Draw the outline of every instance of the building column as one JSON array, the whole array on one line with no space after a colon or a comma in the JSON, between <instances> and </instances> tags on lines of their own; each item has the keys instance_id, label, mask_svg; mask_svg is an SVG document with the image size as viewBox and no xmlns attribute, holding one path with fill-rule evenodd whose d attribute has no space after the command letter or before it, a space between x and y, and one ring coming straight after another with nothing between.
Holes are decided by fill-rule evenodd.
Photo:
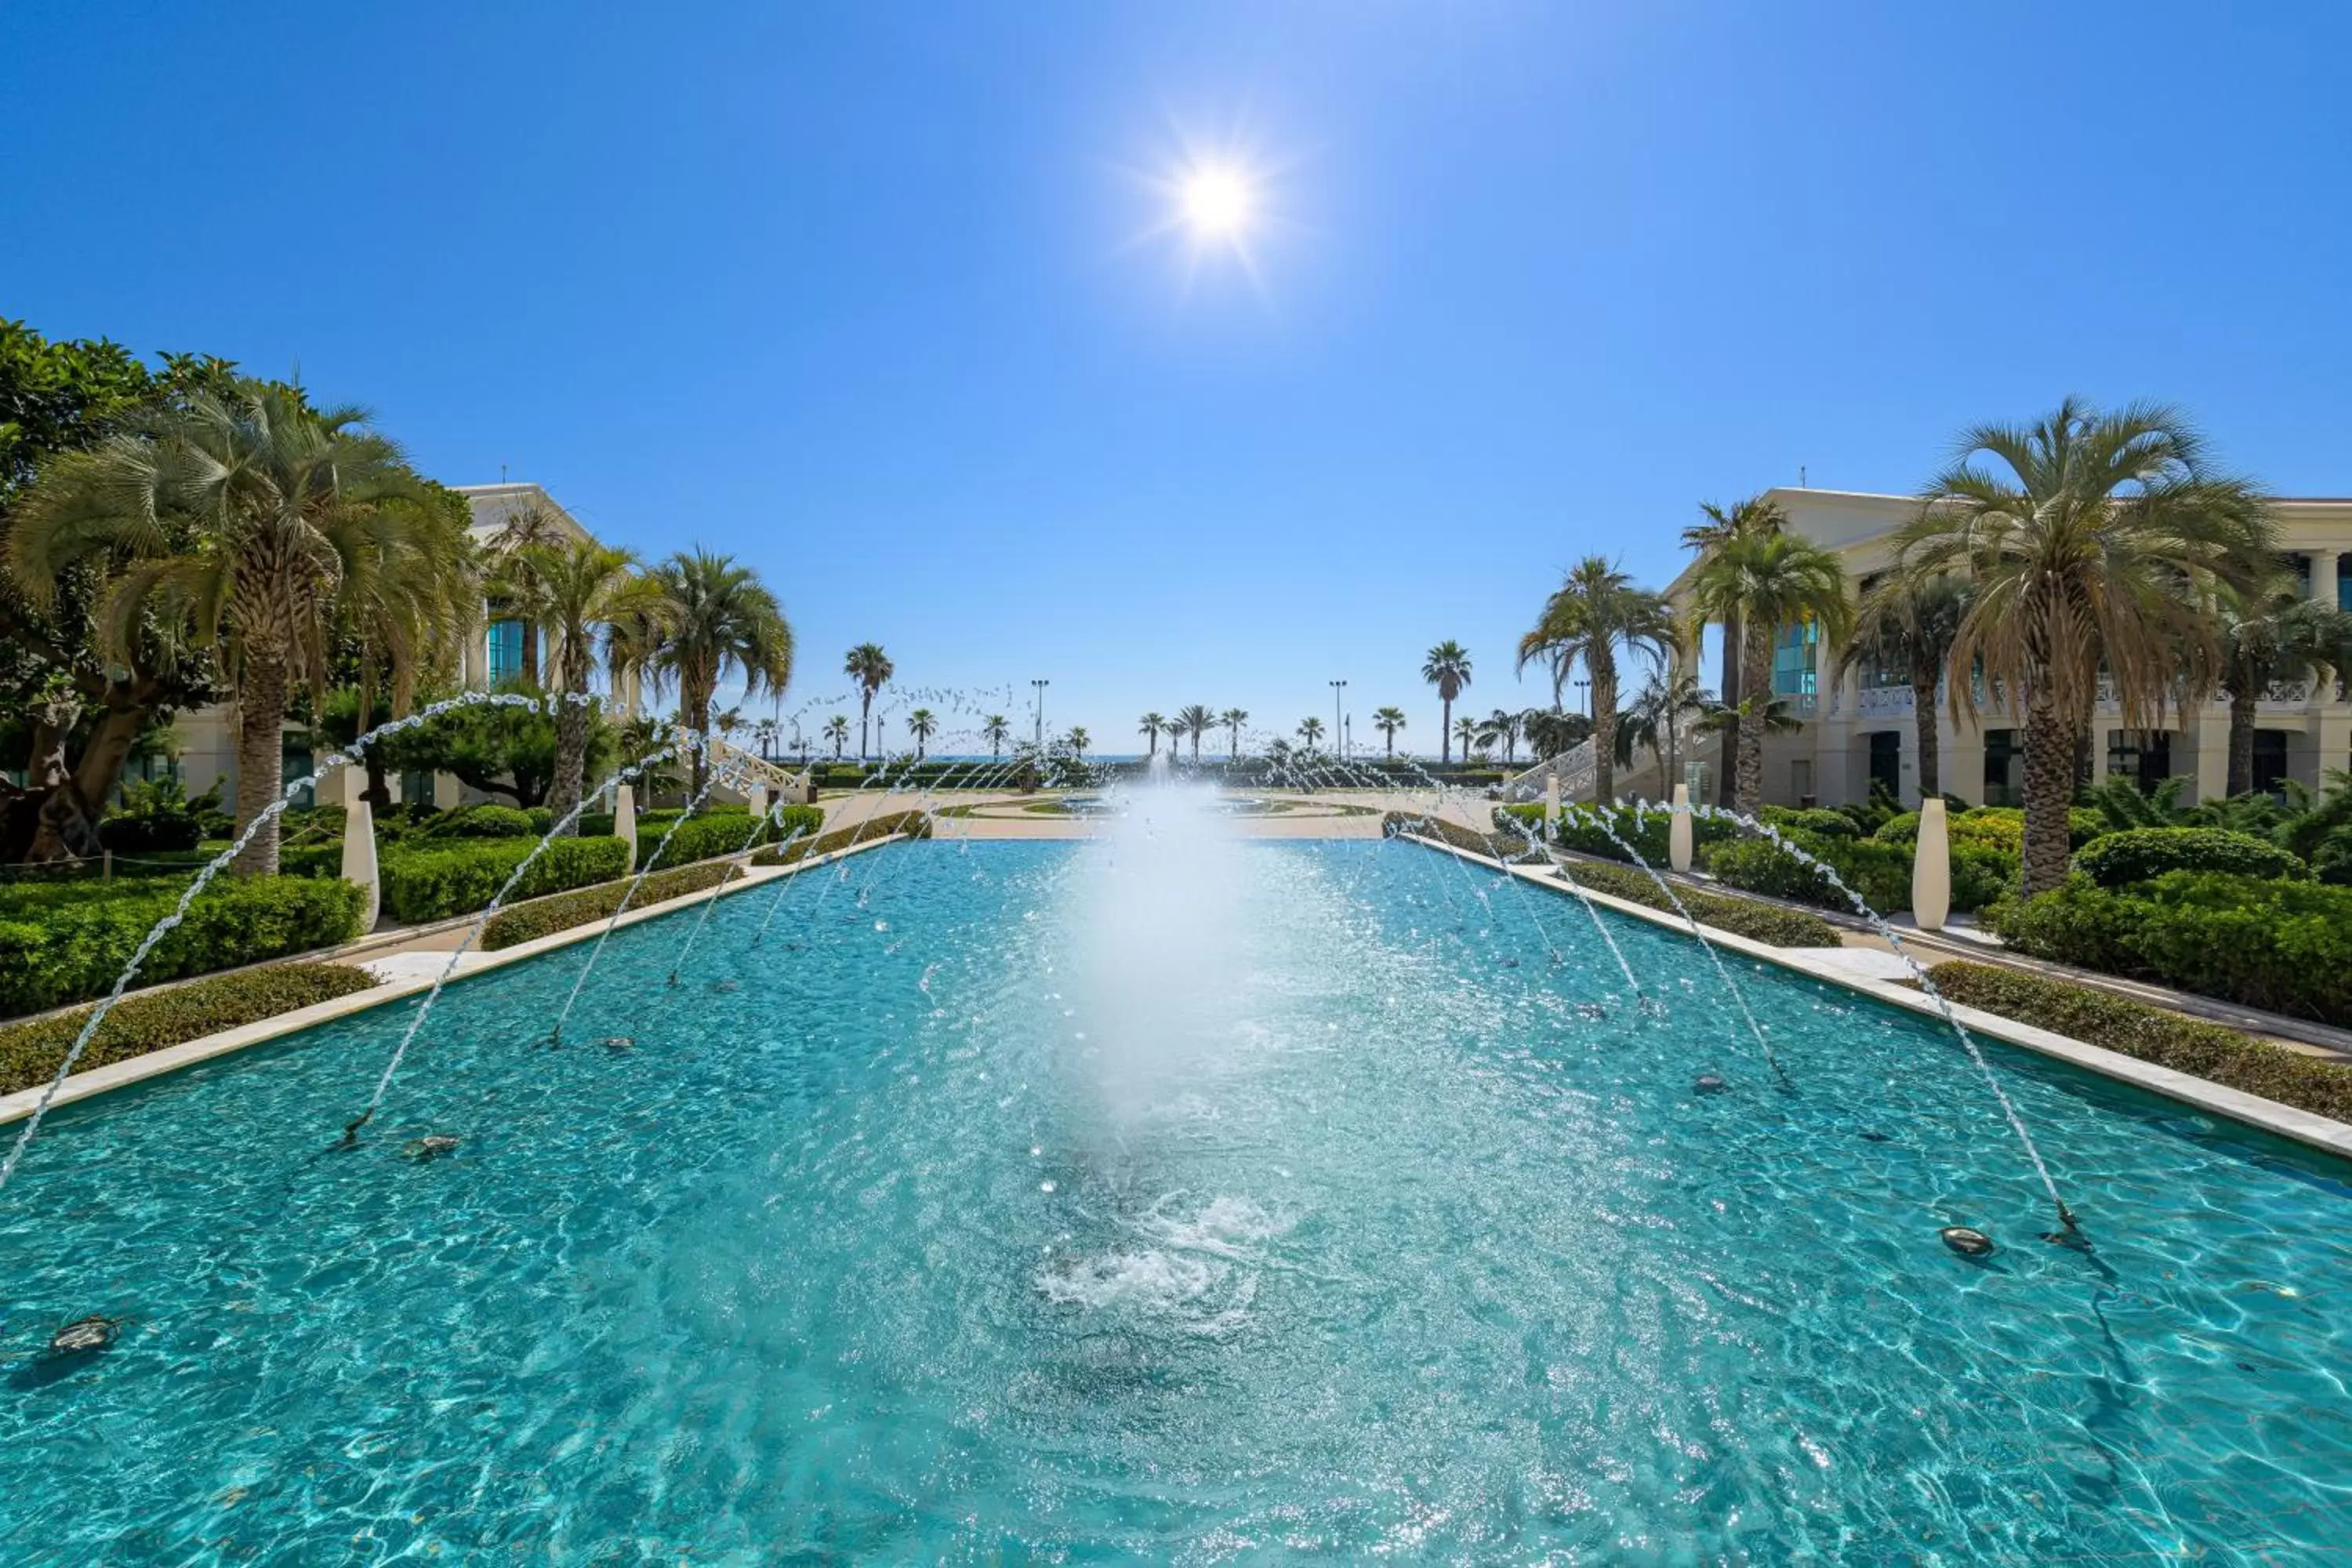
<instances>
[{"instance_id":1,"label":"building column","mask_svg":"<svg viewBox=\"0 0 2352 1568\"><path fill-rule=\"evenodd\" d=\"M2333 547L2315 551L2311 555L2311 598L2331 609L2338 607L2338 553Z\"/></svg>"}]
</instances>

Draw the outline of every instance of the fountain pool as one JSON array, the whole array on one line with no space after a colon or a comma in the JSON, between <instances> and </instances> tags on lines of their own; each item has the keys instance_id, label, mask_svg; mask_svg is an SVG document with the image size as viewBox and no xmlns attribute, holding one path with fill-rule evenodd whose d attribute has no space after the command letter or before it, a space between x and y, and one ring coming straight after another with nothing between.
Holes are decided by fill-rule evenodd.
<instances>
[{"instance_id":1,"label":"fountain pool","mask_svg":"<svg viewBox=\"0 0 2352 1568\"><path fill-rule=\"evenodd\" d=\"M0 1409L0 1558L11 1562L538 1558L755 1563L792 1556L1223 1559L1371 1552L1512 1560L2294 1562L2352 1537L2352 1171L2063 1068L1989 1047L2097 1250L2042 1246L2047 1201L1979 1078L1947 1031L1789 973L1741 965L1743 988L1795 1086L1779 1093L1731 1002L1688 939L1628 920L1614 933L1662 1012L1637 1007L1580 908L1407 843L1233 844L1210 870L1145 841L898 845L793 880L762 946L763 890L721 900L671 989L691 914L616 931L557 1051L542 1043L585 954L578 947L452 986L360 1148L331 1148L411 1003L58 1111L0 1206L6 1403ZM128 1318L111 1349L68 1360L40 1353L56 1326L93 1312ZM1980 1227L1999 1249L1976 1262L1937 1239L1941 1226ZM429 1163L399 1152L429 1132L462 1140Z\"/></svg>"}]
</instances>

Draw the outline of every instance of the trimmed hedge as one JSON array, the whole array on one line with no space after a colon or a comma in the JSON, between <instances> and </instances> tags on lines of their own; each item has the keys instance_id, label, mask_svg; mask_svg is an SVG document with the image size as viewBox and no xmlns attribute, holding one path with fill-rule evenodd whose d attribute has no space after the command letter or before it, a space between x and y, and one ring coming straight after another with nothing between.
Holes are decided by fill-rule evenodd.
<instances>
[{"instance_id":1,"label":"trimmed hedge","mask_svg":"<svg viewBox=\"0 0 2352 1568\"><path fill-rule=\"evenodd\" d=\"M2005 942L2021 952L2129 977L2142 978L2254 1006L2336 1025L2352 1025L2352 889L2305 882L2177 871L2120 889L2102 889L2079 872L2062 887L2034 898L1996 906L1992 921Z\"/></svg>"},{"instance_id":2,"label":"trimmed hedge","mask_svg":"<svg viewBox=\"0 0 2352 1568\"><path fill-rule=\"evenodd\" d=\"M666 851L655 857L677 814L662 814L650 822L641 816L638 827L639 866L664 868L723 855L735 855L752 846L778 841L798 831L804 837L822 828L823 812L815 806L793 805L780 810L781 827L772 825L752 837L753 819L748 808L730 807L698 814L678 826Z\"/></svg>"},{"instance_id":3,"label":"trimmed hedge","mask_svg":"<svg viewBox=\"0 0 2352 1568\"><path fill-rule=\"evenodd\" d=\"M805 858L830 853L862 842L902 833L917 837L930 837L932 826L929 813L907 811L880 815L855 826L764 847L752 856L751 864L761 867L795 863ZM805 807L795 810L814 811Z\"/></svg>"},{"instance_id":4,"label":"trimmed hedge","mask_svg":"<svg viewBox=\"0 0 2352 1568\"><path fill-rule=\"evenodd\" d=\"M2071 1037L2087 1043L2339 1121L2352 1121L2352 1067L2307 1056L2245 1036L2226 1026L2183 1017L2143 1004L2062 981L1969 962L1947 962L1930 971L1936 985L1949 1000Z\"/></svg>"},{"instance_id":5,"label":"trimmed hedge","mask_svg":"<svg viewBox=\"0 0 2352 1568\"><path fill-rule=\"evenodd\" d=\"M1860 836L1858 826L1853 817L1842 811L1824 808L1793 808L1767 805L1760 807L1757 814L1759 820L1780 830L1798 829L1821 837L1853 837Z\"/></svg>"},{"instance_id":6,"label":"trimmed hedge","mask_svg":"<svg viewBox=\"0 0 2352 1568\"><path fill-rule=\"evenodd\" d=\"M130 994L114 1008L77 1062L77 1071L86 1071L369 988L378 982L362 969L316 962L277 964L249 972L199 980L162 993ZM47 1084L93 1010L86 1008L0 1029L0 1094Z\"/></svg>"},{"instance_id":7,"label":"trimmed hedge","mask_svg":"<svg viewBox=\"0 0 2352 1568\"><path fill-rule=\"evenodd\" d=\"M2075 867L2102 887L2116 888L2149 880L2171 871L2213 872L2243 877L2299 879L2309 874L2305 862L2287 850L2254 836L2218 828L2185 826L2135 828L2105 834L2081 848L2074 857Z\"/></svg>"},{"instance_id":8,"label":"trimmed hedge","mask_svg":"<svg viewBox=\"0 0 2352 1568\"><path fill-rule=\"evenodd\" d=\"M536 838L506 838L447 844L444 847L386 848L380 860L383 912L397 921L415 924L482 910L539 843ZM517 897L530 897L584 886L623 875L627 867L627 847L618 838L559 838L550 841L517 889Z\"/></svg>"},{"instance_id":9,"label":"trimmed hedge","mask_svg":"<svg viewBox=\"0 0 2352 1568\"><path fill-rule=\"evenodd\" d=\"M479 944L485 951L498 951L573 927L608 919L618 910L635 879L626 878L505 908L486 924ZM713 887L724 878L740 876L740 868L730 863L717 862L682 867L646 877L629 907L643 908Z\"/></svg>"},{"instance_id":10,"label":"trimmed hedge","mask_svg":"<svg viewBox=\"0 0 2352 1568\"><path fill-rule=\"evenodd\" d=\"M543 836L546 826L534 827L532 815L521 808L485 804L453 810L421 825L418 837L440 839L503 838Z\"/></svg>"},{"instance_id":11,"label":"trimmed hedge","mask_svg":"<svg viewBox=\"0 0 2352 1568\"><path fill-rule=\"evenodd\" d=\"M1948 816L1948 835L1955 847L1966 843L2000 848L2015 858L2022 854L2023 816L2021 808L1985 806L1950 813ZM2102 814L2089 808L2069 808L2069 845L2077 848L2110 830ZM1872 836L1880 841L1916 845L1920 814L1912 810L1890 818Z\"/></svg>"},{"instance_id":12,"label":"trimmed hedge","mask_svg":"<svg viewBox=\"0 0 2352 1568\"><path fill-rule=\"evenodd\" d=\"M166 932L143 964L139 979L149 984L248 964L350 941L359 934L360 889L343 881L281 877L243 879L222 877L199 896L180 925ZM174 909L183 889L174 886L109 889L108 896L43 907L27 919L0 919L0 1017L21 1015L103 995L150 929Z\"/></svg>"},{"instance_id":13,"label":"trimmed hedge","mask_svg":"<svg viewBox=\"0 0 2352 1568\"><path fill-rule=\"evenodd\" d=\"M1636 808L1623 805L1564 807L1552 841L1558 847L1631 864L1630 858L1594 817L1601 817L1651 865L1663 866L1668 861L1671 815L1666 807ZM1727 819L1695 814L1692 822L1694 846L1701 847L1738 837L1740 829ZM1541 821L1544 808L1540 802L1497 807L1496 820L1500 826L1507 818L1518 826L1513 831L1529 832Z\"/></svg>"},{"instance_id":14,"label":"trimmed hedge","mask_svg":"<svg viewBox=\"0 0 2352 1568\"><path fill-rule=\"evenodd\" d=\"M1910 910L1915 845L1869 838L1824 838L1801 832L1782 834L1795 847L1824 862L1875 911L1885 915ZM1744 889L1849 912L1853 906L1826 879L1767 839L1758 837L1710 847L1704 859L1706 869L1723 882ZM1952 908L1966 912L1982 909L2009 893L2020 879L2019 857L2011 851L1956 837L1949 847Z\"/></svg>"}]
</instances>

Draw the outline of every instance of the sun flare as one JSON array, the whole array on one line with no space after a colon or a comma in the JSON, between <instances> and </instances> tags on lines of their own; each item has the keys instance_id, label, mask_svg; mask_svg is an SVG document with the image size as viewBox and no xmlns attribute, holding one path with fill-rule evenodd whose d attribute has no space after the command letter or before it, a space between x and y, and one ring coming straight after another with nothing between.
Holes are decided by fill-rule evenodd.
<instances>
[{"instance_id":1,"label":"sun flare","mask_svg":"<svg viewBox=\"0 0 2352 1568\"><path fill-rule=\"evenodd\" d=\"M1240 174L1228 168L1210 167L1193 171L1182 182L1181 195L1185 219L1198 237L1206 239L1235 239L1244 231L1250 218L1252 204L1249 184Z\"/></svg>"}]
</instances>

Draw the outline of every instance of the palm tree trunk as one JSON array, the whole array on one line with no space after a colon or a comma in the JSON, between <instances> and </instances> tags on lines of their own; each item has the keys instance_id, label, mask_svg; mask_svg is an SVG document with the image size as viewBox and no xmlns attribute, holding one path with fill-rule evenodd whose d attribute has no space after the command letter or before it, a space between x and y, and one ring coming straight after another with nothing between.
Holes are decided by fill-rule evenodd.
<instances>
[{"instance_id":1,"label":"palm tree trunk","mask_svg":"<svg viewBox=\"0 0 2352 1568\"><path fill-rule=\"evenodd\" d=\"M1727 617L1723 625L1724 676L1722 688L1726 704L1734 708L1746 700L1741 655L1745 631L1740 617ZM1742 753L1743 722L1740 715L1736 711L1727 714L1721 734L1720 757L1735 759L1735 766L1719 766L1717 805L1737 806L1738 794L1735 775L1736 759Z\"/></svg>"},{"instance_id":2,"label":"palm tree trunk","mask_svg":"<svg viewBox=\"0 0 2352 1568\"><path fill-rule=\"evenodd\" d=\"M539 653L540 647L539 627L531 619L524 618L520 626L520 668L525 683L535 689L539 686L540 673Z\"/></svg>"},{"instance_id":3,"label":"palm tree trunk","mask_svg":"<svg viewBox=\"0 0 2352 1568\"><path fill-rule=\"evenodd\" d=\"M1604 805L1613 801L1616 794L1614 774L1615 745L1618 722L1616 694L1616 673L1610 649L1597 648L1588 657L1594 729L1595 762L1595 801Z\"/></svg>"},{"instance_id":4,"label":"palm tree trunk","mask_svg":"<svg viewBox=\"0 0 2352 1568\"><path fill-rule=\"evenodd\" d=\"M236 699L238 732L236 751L236 819L240 835L283 795L283 746L281 732L289 688L288 672L282 653L274 657L248 648ZM279 838L278 822L274 817L232 862L232 871L242 876L274 875L278 871Z\"/></svg>"},{"instance_id":5,"label":"palm tree trunk","mask_svg":"<svg viewBox=\"0 0 2352 1568\"><path fill-rule=\"evenodd\" d=\"M686 688L682 683L681 689L681 723L698 737L699 742L694 747L690 771L690 799L700 795L707 780L709 747L708 734L709 691Z\"/></svg>"},{"instance_id":6,"label":"palm tree trunk","mask_svg":"<svg viewBox=\"0 0 2352 1568\"><path fill-rule=\"evenodd\" d=\"M864 691L861 696L860 753L861 764L869 759L870 708L872 693L870 689Z\"/></svg>"},{"instance_id":7,"label":"palm tree trunk","mask_svg":"<svg viewBox=\"0 0 2352 1568\"><path fill-rule=\"evenodd\" d=\"M1451 761L1452 721L1451 717L1451 699L1442 699L1443 703L1441 765L1449 765Z\"/></svg>"},{"instance_id":8,"label":"palm tree trunk","mask_svg":"<svg viewBox=\"0 0 2352 1568\"><path fill-rule=\"evenodd\" d=\"M1913 681L1917 754L1918 786L1922 802L1941 794L1938 721L1935 710L1937 681L1932 671L1923 682L1916 673Z\"/></svg>"},{"instance_id":9,"label":"palm tree trunk","mask_svg":"<svg viewBox=\"0 0 2352 1568\"><path fill-rule=\"evenodd\" d=\"M1752 816L1761 805L1764 720L1770 700L1769 628L1759 626L1742 628L1748 641L1741 662L1741 673L1745 688L1740 704L1748 710L1747 716L1736 715L1736 747L1733 810Z\"/></svg>"},{"instance_id":10,"label":"palm tree trunk","mask_svg":"<svg viewBox=\"0 0 2352 1568\"><path fill-rule=\"evenodd\" d=\"M2250 688L2231 692L2228 726L2226 794L2233 797L2250 793L2253 787L2252 780L2252 753L2257 718L2255 692Z\"/></svg>"},{"instance_id":11,"label":"palm tree trunk","mask_svg":"<svg viewBox=\"0 0 2352 1568\"><path fill-rule=\"evenodd\" d=\"M2023 890L2030 896L2061 885L2068 874L2070 853L2068 814L2074 795L2077 729L2047 705L2029 703L2025 727L2024 764L2025 821L2023 845Z\"/></svg>"},{"instance_id":12,"label":"palm tree trunk","mask_svg":"<svg viewBox=\"0 0 2352 1568\"><path fill-rule=\"evenodd\" d=\"M562 824L579 803L583 790L588 716L584 702L564 701L558 706L555 721L554 773L549 805L558 824ZM573 683L574 695L585 697L585 679ZM559 829L566 837L577 834L575 823Z\"/></svg>"}]
</instances>

